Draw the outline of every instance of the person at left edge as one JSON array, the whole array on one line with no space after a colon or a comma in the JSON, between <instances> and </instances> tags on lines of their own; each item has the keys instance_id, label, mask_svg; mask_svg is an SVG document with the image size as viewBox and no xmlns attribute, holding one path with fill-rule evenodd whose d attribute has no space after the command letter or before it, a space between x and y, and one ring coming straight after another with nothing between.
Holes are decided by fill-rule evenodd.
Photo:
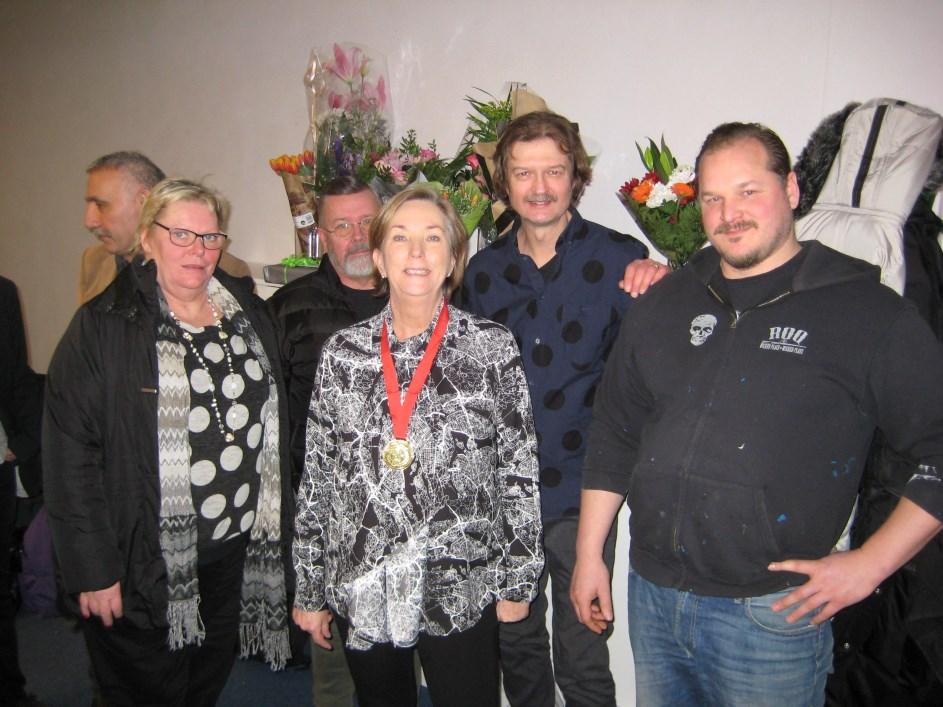
<instances>
[{"instance_id":1,"label":"person at left edge","mask_svg":"<svg viewBox=\"0 0 943 707\"><path fill-rule=\"evenodd\" d=\"M299 494L294 553L297 582L294 619L326 648L334 612L361 707L416 705L413 650L418 651L433 703L440 707L485 707L499 704L497 625L526 617L543 565L536 442L526 381L515 340L503 326L450 306L445 299L461 281L467 237L451 204L433 191L419 187L400 192L381 211L369 230L374 261L390 299L380 314L331 336L322 352L311 404L305 469Z\"/></svg>"},{"instance_id":2,"label":"person at left edge","mask_svg":"<svg viewBox=\"0 0 943 707\"><path fill-rule=\"evenodd\" d=\"M229 210L227 201L202 185L181 179L157 183L144 205L139 236L144 259L135 258L103 293L79 309L55 352L48 372L44 435L46 504L64 587L83 617L81 624L96 682L106 705L213 705L224 687L240 643L243 656L260 650L275 669L284 665L288 651L284 577L281 544L287 461L285 400L272 326L248 279L236 280L216 269Z\"/></svg>"},{"instance_id":3,"label":"person at left edge","mask_svg":"<svg viewBox=\"0 0 943 707\"><path fill-rule=\"evenodd\" d=\"M16 284L0 276L0 397L0 707L40 705L34 696L25 691L25 678L20 668L15 623L16 608L13 596L12 546L17 512L17 473L21 474L22 483L32 495L39 492L32 483L39 457L42 408L42 380L29 368L23 319Z\"/></svg>"}]
</instances>

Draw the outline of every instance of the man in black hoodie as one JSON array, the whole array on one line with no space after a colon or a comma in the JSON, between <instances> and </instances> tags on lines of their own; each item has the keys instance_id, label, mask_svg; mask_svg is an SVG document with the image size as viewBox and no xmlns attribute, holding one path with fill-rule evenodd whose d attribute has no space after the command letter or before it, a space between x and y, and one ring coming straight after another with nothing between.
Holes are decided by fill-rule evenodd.
<instances>
[{"instance_id":1,"label":"man in black hoodie","mask_svg":"<svg viewBox=\"0 0 943 707\"><path fill-rule=\"evenodd\" d=\"M877 269L813 242L798 244L792 214L800 193L784 144L772 131L758 124L719 125L704 143L696 165L703 222L712 245L639 302L625 320L597 394L585 465L577 553L571 596L582 623L599 632L613 620L609 576L601 557L602 544L626 494L632 512L628 615L639 704L822 704L832 654L831 615L868 595L887 576L910 559L943 525L943 352L912 306L879 284ZM893 515L860 549L833 552L851 515L870 441L876 429L918 462Z\"/></svg>"}]
</instances>

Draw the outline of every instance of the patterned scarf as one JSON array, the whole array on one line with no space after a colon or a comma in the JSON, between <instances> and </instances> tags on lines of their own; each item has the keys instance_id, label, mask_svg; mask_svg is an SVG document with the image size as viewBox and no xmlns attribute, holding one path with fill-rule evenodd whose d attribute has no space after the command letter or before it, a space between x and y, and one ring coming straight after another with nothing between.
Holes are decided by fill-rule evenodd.
<instances>
[{"instance_id":1,"label":"patterned scarf","mask_svg":"<svg viewBox=\"0 0 943 707\"><path fill-rule=\"evenodd\" d=\"M171 651L189 644L201 644L206 633L199 612L199 591L197 571L197 517L191 494L189 433L190 387L184 364L186 350L162 293L159 297L161 316L157 327L158 401L158 457L160 492L159 540L168 575L168 640ZM262 408L263 438L259 461L260 483L257 508L246 551L241 593L240 618L241 657L261 651L274 670L283 668L290 654L288 639L284 569L281 554L281 489L279 459L279 428L277 391L269 360L256 333L235 298L213 277L208 284L208 294L215 306L245 340L268 377L269 395Z\"/></svg>"}]
</instances>

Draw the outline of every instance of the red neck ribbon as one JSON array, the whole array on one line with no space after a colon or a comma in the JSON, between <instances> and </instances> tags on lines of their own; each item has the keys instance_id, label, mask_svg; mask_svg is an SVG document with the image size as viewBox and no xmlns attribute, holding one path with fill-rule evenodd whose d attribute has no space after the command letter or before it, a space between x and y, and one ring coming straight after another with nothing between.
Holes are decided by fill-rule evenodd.
<instances>
[{"instance_id":1,"label":"red neck ribbon","mask_svg":"<svg viewBox=\"0 0 943 707\"><path fill-rule=\"evenodd\" d=\"M448 311L448 304L444 303L437 323L432 333L422 358L408 386L405 401L401 397L401 393L389 344L386 322L382 323L381 340L381 355L384 377L388 399L388 405L392 422L393 434L396 439L406 439L410 418L416 404L419 393L427 379L443 338L449 318Z\"/></svg>"}]
</instances>

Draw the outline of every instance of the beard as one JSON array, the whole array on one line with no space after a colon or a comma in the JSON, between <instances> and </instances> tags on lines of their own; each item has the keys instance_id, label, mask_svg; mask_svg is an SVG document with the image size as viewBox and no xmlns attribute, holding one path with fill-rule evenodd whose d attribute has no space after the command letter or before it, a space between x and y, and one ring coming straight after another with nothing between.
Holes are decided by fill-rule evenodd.
<instances>
[{"instance_id":1,"label":"beard","mask_svg":"<svg viewBox=\"0 0 943 707\"><path fill-rule=\"evenodd\" d=\"M348 252L345 256L343 262L339 264L339 269L347 276L353 278L363 278L371 276L374 271L374 265L370 249L366 247L353 252Z\"/></svg>"},{"instance_id":2,"label":"beard","mask_svg":"<svg viewBox=\"0 0 943 707\"><path fill-rule=\"evenodd\" d=\"M748 270L762 263L781 248L794 234L794 222L790 221L782 224L776 230L773 238L768 241L759 243L752 251L738 255L734 255L725 249L717 248L718 252L725 263L737 270ZM733 232L747 232L752 229L759 229L758 224L754 221L743 221L739 222L722 224L713 231L717 235Z\"/></svg>"}]
</instances>

